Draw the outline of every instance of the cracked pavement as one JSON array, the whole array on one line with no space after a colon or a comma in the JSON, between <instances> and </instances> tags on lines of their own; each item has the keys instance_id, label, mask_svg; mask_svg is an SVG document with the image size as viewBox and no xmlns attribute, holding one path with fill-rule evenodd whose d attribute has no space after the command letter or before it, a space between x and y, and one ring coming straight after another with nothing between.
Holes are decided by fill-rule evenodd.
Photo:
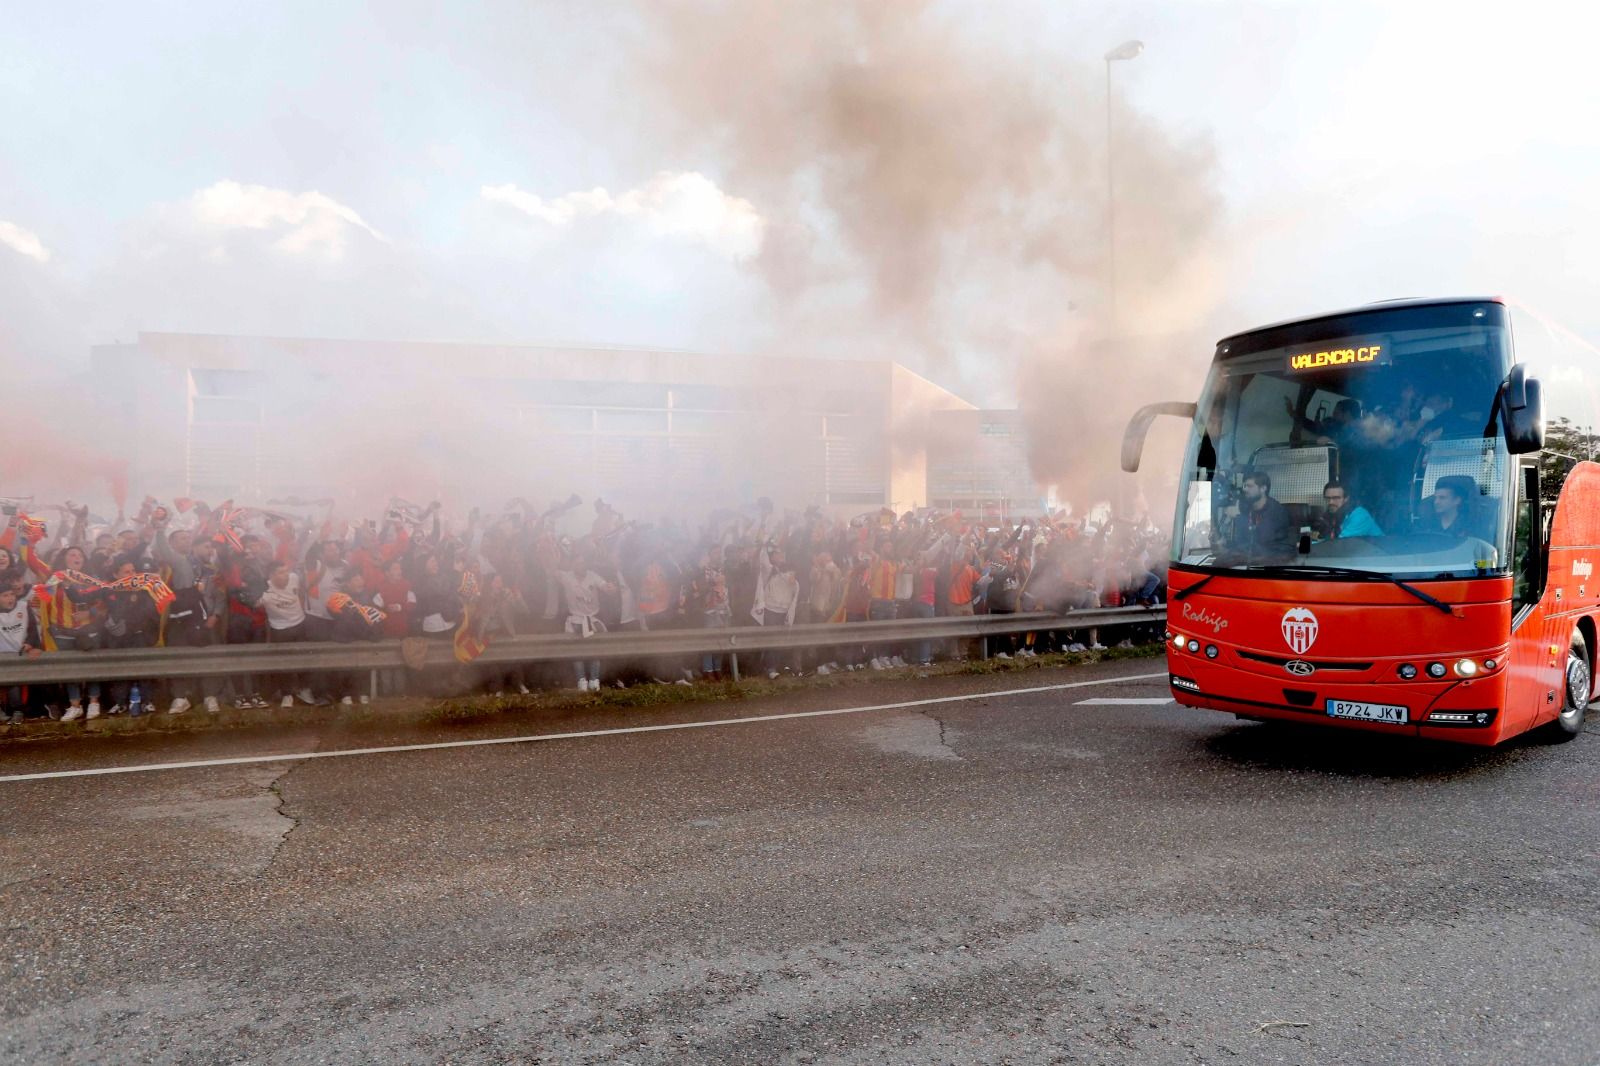
<instances>
[{"instance_id":1,"label":"cracked pavement","mask_svg":"<svg viewBox=\"0 0 1600 1066\"><path fill-rule=\"evenodd\" d=\"M1263 726L1169 706L1076 706L1090 696L1162 696L1159 681L1002 697L997 690L1152 671L1142 662L982 677L940 677L731 705L478 720L0 746L0 773L726 718L969 692L974 699L939 706L614 737L1 784L6 831L0 838L0 1060L6 1063L431 1062L1380 1063L1593 1063L1600 1043L1600 795L1596 738L1491 751L1392 744L1328 731Z\"/></svg>"},{"instance_id":2,"label":"cracked pavement","mask_svg":"<svg viewBox=\"0 0 1600 1066\"><path fill-rule=\"evenodd\" d=\"M276 774L266 788L276 799L275 813L289 824L282 827L282 832L262 872L266 871L282 849L291 834L299 825L299 819L288 811L286 798L282 790L283 780L302 763L297 761L288 765L280 772Z\"/></svg>"}]
</instances>

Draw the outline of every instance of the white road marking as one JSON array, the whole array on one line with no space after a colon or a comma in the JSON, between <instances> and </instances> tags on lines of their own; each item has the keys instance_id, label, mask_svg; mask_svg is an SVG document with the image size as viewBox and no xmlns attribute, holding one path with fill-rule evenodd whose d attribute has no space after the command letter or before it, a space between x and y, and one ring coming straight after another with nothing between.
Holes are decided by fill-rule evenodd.
<instances>
[{"instance_id":1,"label":"white road marking","mask_svg":"<svg viewBox=\"0 0 1600 1066\"><path fill-rule=\"evenodd\" d=\"M1162 678L1169 676L1164 672L1101 679L864 706L714 720L559 733L269 755L233 757L140 765L103 767L0 776L0 783L250 764L287 762L300 760L566 740L727 726L894 710Z\"/></svg>"},{"instance_id":2,"label":"white road marking","mask_svg":"<svg viewBox=\"0 0 1600 1066\"><path fill-rule=\"evenodd\" d=\"M1074 706L1157 706L1169 704L1175 701L1170 697L1156 697L1154 698L1093 698L1076 702Z\"/></svg>"}]
</instances>

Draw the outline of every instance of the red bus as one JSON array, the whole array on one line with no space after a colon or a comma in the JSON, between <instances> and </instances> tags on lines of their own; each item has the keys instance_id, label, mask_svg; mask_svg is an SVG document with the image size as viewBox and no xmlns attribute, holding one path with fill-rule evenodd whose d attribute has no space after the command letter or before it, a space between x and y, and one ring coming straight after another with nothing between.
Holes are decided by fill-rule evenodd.
<instances>
[{"instance_id":1,"label":"red bus","mask_svg":"<svg viewBox=\"0 0 1600 1066\"><path fill-rule=\"evenodd\" d=\"M1600 590L1600 465L1595 459L1600 353L1506 300L1487 298L1395 301L1259 328L1220 340L1199 402L1151 404L1134 415L1123 444L1122 467L1136 472L1146 430L1156 414L1175 414L1193 421L1179 489L1169 571L1169 681L1178 703L1259 719L1319 722L1348 728L1490 745L1535 728L1558 741L1579 733L1594 687Z\"/></svg>"}]
</instances>

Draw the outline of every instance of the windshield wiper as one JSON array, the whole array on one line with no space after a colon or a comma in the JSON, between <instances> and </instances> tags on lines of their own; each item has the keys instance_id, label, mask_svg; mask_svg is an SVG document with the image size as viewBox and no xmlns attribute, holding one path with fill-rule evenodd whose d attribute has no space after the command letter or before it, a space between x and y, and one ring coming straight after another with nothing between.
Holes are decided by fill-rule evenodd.
<instances>
[{"instance_id":1,"label":"windshield wiper","mask_svg":"<svg viewBox=\"0 0 1600 1066\"><path fill-rule=\"evenodd\" d=\"M1217 576L1214 572L1205 576L1199 581L1192 585L1185 588L1174 594L1172 598L1180 601L1197 592Z\"/></svg>"},{"instance_id":2,"label":"windshield wiper","mask_svg":"<svg viewBox=\"0 0 1600 1066\"><path fill-rule=\"evenodd\" d=\"M1455 615L1454 609L1444 602L1392 575L1383 572L1318 564L1304 564L1286 565L1270 565L1248 566L1242 569L1257 573L1271 573L1281 575L1292 575L1302 573L1314 573L1360 577L1367 580L1381 580L1388 581L1431 606L1449 615Z\"/></svg>"}]
</instances>

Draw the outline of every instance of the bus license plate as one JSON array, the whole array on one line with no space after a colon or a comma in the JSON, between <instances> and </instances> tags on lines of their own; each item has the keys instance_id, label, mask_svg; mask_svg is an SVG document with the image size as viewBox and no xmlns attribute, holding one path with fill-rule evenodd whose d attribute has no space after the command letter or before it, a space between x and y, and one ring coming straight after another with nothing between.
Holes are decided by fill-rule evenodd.
<instances>
[{"instance_id":1,"label":"bus license plate","mask_svg":"<svg viewBox=\"0 0 1600 1066\"><path fill-rule=\"evenodd\" d=\"M1403 706L1377 704L1330 699L1327 703L1327 711L1330 716L1335 717L1383 722L1395 724L1405 724L1408 720L1408 709Z\"/></svg>"}]
</instances>

